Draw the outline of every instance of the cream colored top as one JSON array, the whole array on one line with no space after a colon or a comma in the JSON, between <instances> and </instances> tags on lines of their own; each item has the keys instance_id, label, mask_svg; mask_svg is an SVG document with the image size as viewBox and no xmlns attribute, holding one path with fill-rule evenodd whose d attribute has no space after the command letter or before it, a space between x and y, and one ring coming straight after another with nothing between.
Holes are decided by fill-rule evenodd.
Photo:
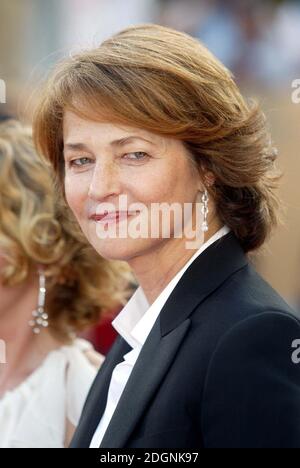
<instances>
[{"instance_id":1,"label":"cream colored top","mask_svg":"<svg viewBox=\"0 0 300 468\"><path fill-rule=\"evenodd\" d=\"M85 353L93 349L89 342L77 338L73 343L50 352L40 367L16 388L11 391L6 392L0 400L0 448L64 448L66 433L66 421L70 422L73 426L77 426L88 391L97 373L97 369L89 361Z\"/></svg>"}]
</instances>

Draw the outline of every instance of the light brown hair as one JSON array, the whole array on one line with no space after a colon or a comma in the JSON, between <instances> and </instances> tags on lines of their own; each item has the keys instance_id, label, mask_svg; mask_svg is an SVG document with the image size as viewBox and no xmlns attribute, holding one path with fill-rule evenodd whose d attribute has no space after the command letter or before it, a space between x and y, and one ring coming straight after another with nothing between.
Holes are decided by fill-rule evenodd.
<instances>
[{"instance_id":1,"label":"light brown hair","mask_svg":"<svg viewBox=\"0 0 300 468\"><path fill-rule=\"evenodd\" d=\"M258 105L246 101L242 96L229 71L200 43L188 35L169 28L150 24L144 24L127 28L104 42L97 48L81 52L63 61L57 66L47 84L36 111L34 121L34 133L37 146L54 168L62 188L64 172L62 126L64 113L67 108L82 116L141 128L182 141L192 156L204 181L207 171L213 172L215 183L208 189L215 202L218 215L221 221L233 230L245 252L251 251L261 246L277 222L278 199L275 191L280 175L275 165L276 151L273 147L266 126L266 119Z\"/></svg>"}]
</instances>

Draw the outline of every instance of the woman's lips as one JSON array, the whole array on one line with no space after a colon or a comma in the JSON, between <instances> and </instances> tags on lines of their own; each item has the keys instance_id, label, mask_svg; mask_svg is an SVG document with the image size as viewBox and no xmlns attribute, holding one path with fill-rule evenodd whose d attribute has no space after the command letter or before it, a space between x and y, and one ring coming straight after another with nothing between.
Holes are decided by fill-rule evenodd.
<instances>
[{"instance_id":1,"label":"woman's lips","mask_svg":"<svg viewBox=\"0 0 300 468\"><path fill-rule=\"evenodd\" d=\"M99 214L95 214L90 217L90 219L96 222L106 224L111 224L118 223L128 218L136 215L137 213L136 212L132 213L128 212L122 212L118 211L116 212L107 213Z\"/></svg>"}]
</instances>

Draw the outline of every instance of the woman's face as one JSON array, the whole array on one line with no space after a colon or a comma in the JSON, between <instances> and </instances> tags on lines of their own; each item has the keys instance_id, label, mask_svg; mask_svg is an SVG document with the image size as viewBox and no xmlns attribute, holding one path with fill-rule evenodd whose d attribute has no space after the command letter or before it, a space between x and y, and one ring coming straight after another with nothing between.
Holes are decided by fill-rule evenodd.
<instances>
[{"instance_id":1,"label":"woman's face","mask_svg":"<svg viewBox=\"0 0 300 468\"><path fill-rule=\"evenodd\" d=\"M107 123L103 123L84 119L67 110L64 117L63 135L64 139L65 179L65 191L67 201L88 240L100 255L108 259L130 260L156 249L164 243L172 241L174 237L174 224L170 223L170 238L165 238L160 235L153 237L152 232L153 226L149 226L150 219L149 212L155 204L166 203L168 207L175 203L182 205L186 203L193 204L198 200L199 190L203 189L198 172L182 142L170 138L162 137L144 130ZM145 222L149 229L143 238L134 238L128 228L135 227L139 221L143 226L142 231L145 232ZM120 230L126 221L126 236L103 236L104 232L115 232L117 226ZM127 202L126 207L120 206L120 198Z\"/></svg>"}]
</instances>

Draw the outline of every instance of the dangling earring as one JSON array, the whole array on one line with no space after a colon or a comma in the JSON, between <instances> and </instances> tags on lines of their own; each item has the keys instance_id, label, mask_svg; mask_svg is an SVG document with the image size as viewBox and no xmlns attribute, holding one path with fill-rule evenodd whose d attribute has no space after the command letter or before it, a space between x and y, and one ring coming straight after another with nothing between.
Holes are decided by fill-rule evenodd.
<instances>
[{"instance_id":1,"label":"dangling earring","mask_svg":"<svg viewBox=\"0 0 300 468\"><path fill-rule=\"evenodd\" d=\"M29 326L32 327L34 334L39 334L42 328L47 328L49 325L48 319L48 315L45 311L46 286L46 280L45 275L43 271L39 270L39 292L37 309L32 312L33 319L29 321Z\"/></svg>"},{"instance_id":2,"label":"dangling earring","mask_svg":"<svg viewBox=\"0 0 300 468\"><path fill-rule=\"evenodd\" d=\"M203 203L202 210L201 210L204 217L204 219L202 225L202 232L207 232L208 230L208 216L209 210L208 205L209 199L208 192L205 188L205 190L202 196L202 205Z\"/></svg>"}]
</instances>

